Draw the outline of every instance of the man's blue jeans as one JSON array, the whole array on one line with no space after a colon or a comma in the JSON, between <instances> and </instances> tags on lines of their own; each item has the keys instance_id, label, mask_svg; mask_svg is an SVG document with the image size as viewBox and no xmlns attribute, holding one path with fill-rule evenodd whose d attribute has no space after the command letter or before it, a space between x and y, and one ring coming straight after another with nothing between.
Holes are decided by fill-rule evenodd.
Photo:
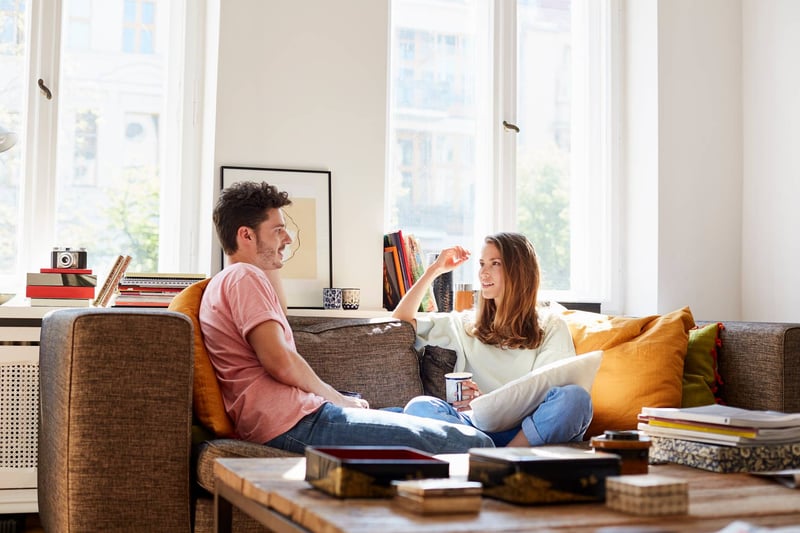
<instances>
[{"instance_id":1,"label":"man's blue jeans","mask_svg":"<svg viewBox=\"0 0 800 533\"><path fill-rule=\"evenodd\" d=\"M290 430L265 444L296 453L303 454L306 446L358 446L407 446L433 454L448 453L464 453L474 447L493 447L493 441L484 433L472 427L416 417L401 413L374 409L343 408L326 402L319 410L304 417Z\"/></svg>"},{"instance_id":2,"label":"man's blue jeans","mask_svg":"<svg viewBox=\"0 0 800 533\"><path fill-rule=\"evenodd\" d=\"M550 389L542 402L534 412L524 418L520 426L499 432L486 432L498 447L505 446L522 430L531 446L564 443L572 441L581 441L592 419L593 412L590 393L575 384ZM465 424L474 427L468 412L459 412L444 400L430 396L421 396L411 400L404 408L404 413L455 423Z\"/></svg>"}]
</instances>

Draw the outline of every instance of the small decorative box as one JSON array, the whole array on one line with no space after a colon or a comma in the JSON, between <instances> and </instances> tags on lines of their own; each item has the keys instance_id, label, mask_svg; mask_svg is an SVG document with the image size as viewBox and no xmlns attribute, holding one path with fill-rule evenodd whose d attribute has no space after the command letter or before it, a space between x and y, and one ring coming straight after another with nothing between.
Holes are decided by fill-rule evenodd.
<instances>
[{"instance_id":1,"label":"small decorative box","mask_svg":"<svg viewBox=\"0 0 800 533\"><path fill-rule=\"evenodd\" d=\"M770 443L748 446L728 446L663 437L651 436L652 444L649 455L650 464L671 462L696 468L721 473L744 472L759 472L792 468L800 468L800 442L775 444Z\"/></svg>"},{"instance_id":2,"label":"small decorative box","mask_svg":"<svg viewBox=\"0 0 800 533\"><path fill-rule=\"evenodd\" d=\"M563 446L540 446L529 448L476 448L470 450L468 479L483 483L483 495L516 504L530 505L603 501L605 497L605 477L620 474L620 459L617 455Z\"/></svg>"},{"instance_id":3,"label":"small decorative box","mask_svg":"<svg viewBox=\"0 0 800 533\"><path fill-rule=\"evenodd\" d=\"M339 498L386 498L394 496L396 490L391 481L399 480L449 477L449 463L419 450L407 447L377 447L361 446L315 447L306 447L306 466L305 479L315 488Z\"/></svg>"},{"instance_id":4,"label":"small decorative box","mask_svg":"<svg viewBox=\"0 0 800 533\"><path fill-rule=\"evenodd\" d=\"M440 479L431 478L419 480L397 481L393 482L397 491L394 501L401 508L421 515L479 513L481 506L482 485L478 482L464 481L448 478Z\"/></svg>"},{"instance_id":5,"label":"small decorative box","mask_svg":"<svg viewBox=\"0 0 800 533\"><path fill-rule=\"evenodd\" d=\"M613 476L606 478L606 505L610 508L631 514L652 516L684 514L688 513L688 483L684 480L651 474L641 475L633 475Z\"/></svg>"},{"instance_id":6,"label":"small decorative box","mask_svg":"<svg viewBox=\"0 0 800 533\"><path fill-rule=\"evenodd\" d=\"M592 437L590 442L593 449L615 454L621 457L621 475L636 474L648 474L648 451L651 445L650 439L647 435L635 430L616 431L608 430L601 436Z\"/></svg>"}]
</instances>

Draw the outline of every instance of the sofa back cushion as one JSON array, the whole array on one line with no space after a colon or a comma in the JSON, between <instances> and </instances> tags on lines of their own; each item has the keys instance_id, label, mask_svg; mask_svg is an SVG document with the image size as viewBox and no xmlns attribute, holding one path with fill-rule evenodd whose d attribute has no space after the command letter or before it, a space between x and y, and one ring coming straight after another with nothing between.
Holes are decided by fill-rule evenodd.
<instances>
[{"instance_id":1,"label":"sofa back cushion","mask_svg":"<svg viewBox=\"0 0 800 533\"><path fill-rule=\"evenodd\" d=\"M445 374L453 372L457 358L457 353L453 350L433 345L426 345L423 349L420 358L420 373L424 394L446 400L446 385Z\"/></svg>"},{"instance_id":2,"label":"sofa back cushion","mask_svg":"<svg viewBox=\"0 0 800 533\"><path fill-rule=\"evenodd\" d=\"M305 358L320 378L339 390L358 392L367 400L372 408L401 407L413 397L422 394L422 384L420 376L418 356L414 349L415 331L409 323L394 319L383 319L304 317L290 316L289 320L292 327L298 352Z\"/></svg>"},{"instance_id":3,"label":"sofa back cushion","mask_svg":"<svg viewBox=\"0 0 800 533\"><path fill-rule=\"evenodd\" d=\"M643 407L681 407L684 359L687 351L689 331L695 324L690 309L686 307L666 314L637 318L568 311L563 314L571 331L577 354L603 349L602 361L591 391L594 417L585 437L602 434L606 430L636 429L638 415Z\"/></svg>"},{"instance_id":4,"label":"sofa back cushion","mask_svg":"<svg viewBox=\"0 0 800 533\"><path fill-rule=\"evenodd\" d=\"M711 323L691 329L689 333L689 340L684 367L682 407L694 407L712 404L718 401L719 387L722 383L718 373L717 361L718 355L718 349L721 345L720 330L725 328L722 323Z\"/></svg>"}]
</instances>

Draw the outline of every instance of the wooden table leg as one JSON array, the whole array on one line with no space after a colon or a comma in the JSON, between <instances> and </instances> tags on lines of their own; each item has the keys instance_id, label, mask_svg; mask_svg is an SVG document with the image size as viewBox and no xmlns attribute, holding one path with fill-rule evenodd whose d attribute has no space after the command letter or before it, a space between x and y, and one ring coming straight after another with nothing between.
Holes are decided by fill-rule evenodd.
<instances>
[{"instance_id":1,"label":"wooden table leg","mask_svg":"<svg viewBox=\"0 0 800 533\"><path fill-rule=\"evenodd\" d=\"M214 528L217 533L231 533L234 507L246 514L275 533L310 533L307 529L297 524L287 517L245 496L238 490L217 479L214 494Z\"/></svg>"},{"instance_id":2,"label":"wooden table leg","mask_svg":"<svg viewBox=\"0 0 800 533\"><path fill-rule=\"evenodd\" d=\"M232 511L233 507L230 501L220 495L219 490L216 489L214 499L214 531L218 533L232 533Z\"/></svg>"}]
</instances>

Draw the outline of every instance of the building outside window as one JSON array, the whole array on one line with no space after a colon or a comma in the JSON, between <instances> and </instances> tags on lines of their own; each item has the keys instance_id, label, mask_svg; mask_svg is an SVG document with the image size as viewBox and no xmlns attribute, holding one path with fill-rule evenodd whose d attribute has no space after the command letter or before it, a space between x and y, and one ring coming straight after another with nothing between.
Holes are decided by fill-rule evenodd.
<instances>
[{"instance_id":1,"label":"building outside window","mask_svg":"<svg viewBox=\"0 0 800 533\"><path fill-rule=\"evenodd\" d=\"M86 247L90 266L102 277L119 254L132 255L131 271L181 271L177 250L164 252L165 241L175 243L181 234L180 208L181 189L181 146L186 142L183 127L184 105L181 96L183 88L185 21L194 19L184 13L188 6L179 0L102 0L51 0L46 10L32 10L33 2L0 0L0 125L19 134L18 145L0 155L0 286L23 287L25 272L48 266L52 247ZM52 56L47 42L33 42L31 27L49 29L43 39L55 39L58 53ZM193 50L193 62L202 62L201 54ZM30 92L39 82L40 75L44 89ZM52 99L47 99L44 88L51 91Z\"/></svg>"},{"instance_id":2,"label":"building outside window","mask_svg":"<svg viewBox=\"0 0 800 533\"><path fill-rule=\"evenodd\" d=\"M129 53L154 54L154 41L156 33L155 19L156 11L156 2L152 0L124 0L123 22L123 51ZM162 9L166 8L168 4L162 3Z\"/></svg>"},{"instance_id":3,"label":"building outside window","mask_svg":"<svg viewBox=\"0 0 800 533\"><path fill-rule=\"evenodd\" d=\"M65 25L67 36L68 47L71 49L90 49L91 43L92 0L71 0L67 16L68 20Z\"/></svg>"},{"instance_id":4,"label":"building outside window","mask_svg":"<svg viewBox=\"0 0 800 533\"><path fill-rule=\"evenodd\" d=\"M458 244L473 250L473 260L455 272L456 281L477 282L477 259L485 235L498 231L518 231L527 235L537 248L543 274L542 288L545 295L562 300L601 301L609 297L610 266L608 204L610 146L609 137L610 21L613 0L467 0L436 4L407 0L392 1L390 139L385 230L416 234L426 252L437 252L443 247Z\"/></svg>"},{"instance_id":5,"label":"building outside window","mask_svg":"<svg viewBox=\"0 0 800 533\"><path fill-rule=\"evenodd\" d=\"M74 186L97 186L97 169L98 131L98 116L94 111L77 111L75 122L75 135L73 168L74 172L73 181Z\"/></svg>"}]
</instances>

